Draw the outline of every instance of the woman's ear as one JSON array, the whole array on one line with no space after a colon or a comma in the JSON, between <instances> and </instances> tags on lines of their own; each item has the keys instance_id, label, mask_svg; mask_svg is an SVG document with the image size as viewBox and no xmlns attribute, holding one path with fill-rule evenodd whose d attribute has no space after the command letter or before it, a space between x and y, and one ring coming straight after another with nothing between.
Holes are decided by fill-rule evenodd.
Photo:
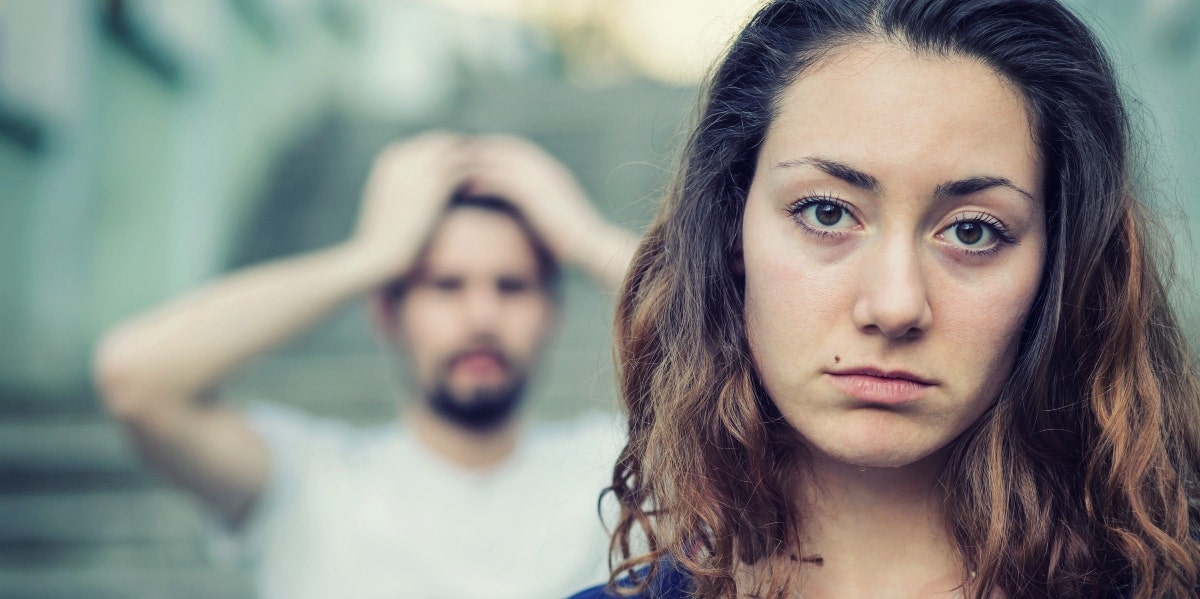
<instances>
[{"instance_id":1,"label":"woman's ear","mask_svg":"<svg viewBox=\"0 0 1200 599\"><path fill-rule=\"evenodd\" d=\"M745 268L744 257L740 241L740 239L736 242L736 246L731 253L729 259L729 269L739 278L744 278L745 274Z\"/></svg>"}]
</instances>

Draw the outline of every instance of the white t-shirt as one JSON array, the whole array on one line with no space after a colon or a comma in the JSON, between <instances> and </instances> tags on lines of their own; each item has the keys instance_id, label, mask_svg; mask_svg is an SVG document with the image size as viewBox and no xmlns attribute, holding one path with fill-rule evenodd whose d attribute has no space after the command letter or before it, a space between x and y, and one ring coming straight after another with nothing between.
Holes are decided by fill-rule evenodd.
<instances>
[{"instance_id":1,"label":"white t-shirt","mask_svg":"<svg viewBox=\"0 0 1200 599\"><path fill-rule=\"evenodd\" d=\"M624 436L613 418L593 413L570 424L531 426L523 435L514 454L502 464L483 473L463 470L431 452L400 424L364 429L277 405L258 404L247 411L252 425L268 443L273 468L268 488L241 530L217 542L223 552L235 551L255 564L260 597L267 599L339 598L504 599L562 598L578 590L605 580L608 539L596 507L602 490L611 482L612 468Z\"/></svg>"}]
</instances>

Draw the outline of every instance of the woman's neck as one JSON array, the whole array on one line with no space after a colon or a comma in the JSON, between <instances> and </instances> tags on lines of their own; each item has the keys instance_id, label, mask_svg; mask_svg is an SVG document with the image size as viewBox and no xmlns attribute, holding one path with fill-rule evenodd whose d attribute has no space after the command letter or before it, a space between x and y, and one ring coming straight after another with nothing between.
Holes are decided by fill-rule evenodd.
<instances>
[{"instance_id":1,"label":"woman's neck","mask_svg":"<svg viewBox=\"0 0 1200 599\"><path fill-rule=\"evenodd\" d=\"M902 468L862 468L814 455L803 484L803 547L799 557L798 596L804 599L879 597L948 599L957 596L966 575L958 552L945 523L943 508L944 495L937 478L945 462L945 455L936 455Z\"/></svg>"}]
</instances>

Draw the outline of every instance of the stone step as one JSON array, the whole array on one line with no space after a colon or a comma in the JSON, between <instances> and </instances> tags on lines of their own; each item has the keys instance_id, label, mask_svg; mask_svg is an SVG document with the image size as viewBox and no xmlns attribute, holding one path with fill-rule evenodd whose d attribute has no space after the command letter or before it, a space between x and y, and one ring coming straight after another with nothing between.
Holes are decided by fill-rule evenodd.
<instances>
[{"instance_id":1,"label":"stone step","mask_svg":"<svg viewBox=\"0 0 1200 599\"><path fill-rule=\"evenodd\" d=\"M61 417L38 417L12 418L0 423L0 472L16 472L20 471L47 472L59 471L79 474L89 472L132 473L140 469L137 459L117 424L100 414L89 416Z\"/></svg>"},{"instance_id":2,"label":"stone step","mask_svg":"<svg viewBox=\"0 0 1200 599\"><path fill-rule=\"evenodd\" d=\"M206 547L204 537L168 540L50 542L46 541L19 541L0 543L0 569L37 568L75 569L120 568L159 568L208 567L212 561L210 549Z\"/></svg>"},{"instance_id":3,"label":"stone step","mask_svg":"<svg viewBox=\"0 0 1200 599\"><path fill-rule=\"evenodd\" d=\"M155 488L150 490L12 494L0 497L0 544L18 545L24 543L39 545L57 544L115 542L187 541L200 537L207 521L195 503L185 496L172 490Z\"/></svg>"},{"instance_id":4,"label":"stone step","mask_svg":"<svg viewBox=\"0 0 1200 599\"><path fill-rule=\"evenodd\" d=\"M45 568L0 568L0 599L71 599L76 598L99 599L251 599L253 595L252 581L248 573L235 569L219 569L207 567L153 568L121 568L100 567L79 569Z\"/></svg>"}]
</instances>

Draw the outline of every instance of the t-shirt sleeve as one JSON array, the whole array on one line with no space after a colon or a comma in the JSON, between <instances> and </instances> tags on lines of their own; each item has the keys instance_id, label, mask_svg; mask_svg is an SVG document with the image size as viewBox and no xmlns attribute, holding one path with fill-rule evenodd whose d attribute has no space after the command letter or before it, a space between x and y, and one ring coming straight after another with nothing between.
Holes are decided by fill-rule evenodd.
<instances>
[{"instance_id":1,"label":"t-shirt sleeve","mask_svg":"<svg viewBox=\"0 0 1200 599\"><path fill-rule=\"evenodd\" d=\"M298 501L303 479L314 453L335 446L345 437L346 425L328 418L319 417L289 406L268 402L256 402L248 405L243 411L252 430L262 438L268 450L269 470L267 484L244 521L235 527L229 526L218 517L210 518L209 553L216 561L229 563L249 562L257 558L266 542L274 532L291 505Z\"/></svg>"}]
</instances>

